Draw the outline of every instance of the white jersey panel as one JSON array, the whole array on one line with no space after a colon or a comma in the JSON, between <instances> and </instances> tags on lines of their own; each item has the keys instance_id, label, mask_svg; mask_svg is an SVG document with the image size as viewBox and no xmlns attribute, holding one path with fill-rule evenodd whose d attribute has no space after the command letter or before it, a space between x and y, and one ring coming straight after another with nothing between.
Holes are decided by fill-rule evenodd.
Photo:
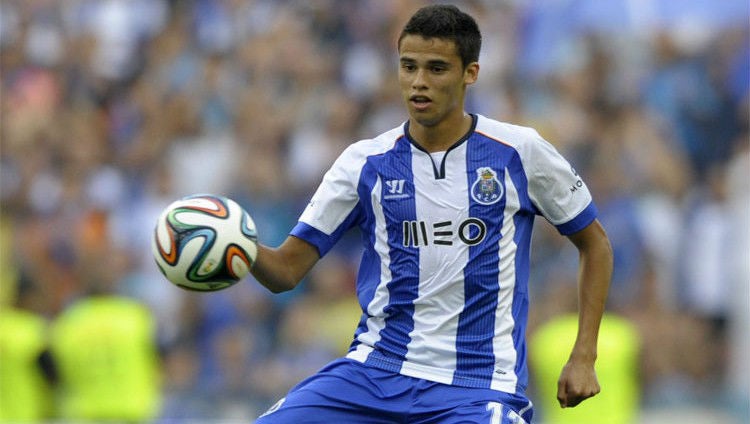
<instances>
[{"instance_id":1,"label":"white jersey panel","mask_svg":"<svg viewBox=\"0 0 750 424\"><path fill-rule=\"evenodd\" d=\"M425 377L416 364L430 364L429 374L434 374L436 369L451 370L445 377L449 384L453 379L452 370L456 368L455 347L459 315L464 306L463 268L468 261L468 246L462 243L438 244L449 240L456 224L468 218L468 197L455 195L468 191L465 161L466 142L445 156L446 177L436 180L433 169L432 156L412 146L412 171L414 175L415 201L418 221L426 223L427 238L420 244L419 255L420 282L417 297L414 301L414 328L410 334L411 340L408 347L404 372L417 377Z\"/></svg>"},{"instance_id":2,"label":"white jersey panel","mask_svg":"<svg viewBox=\"0 0 750 424\"><path fill-rule=\"evenodd\" d=\"M520 208L520 202L517 190L512 181L510 174L506 172L505 184L506 204L504 211L502 234L499 244L499 284L501 288L495 314L495 336L493 346L496 364L496 375L491 382L491 388L498 390L507 391L514 389L517 384L517 377L514 370L518 359L512 332L516 324L511 310L513 302L513 296L516 286L516 264L513 258L517 249L515 238L515 223L513 218Z\"/></svg>"}]
</instances>

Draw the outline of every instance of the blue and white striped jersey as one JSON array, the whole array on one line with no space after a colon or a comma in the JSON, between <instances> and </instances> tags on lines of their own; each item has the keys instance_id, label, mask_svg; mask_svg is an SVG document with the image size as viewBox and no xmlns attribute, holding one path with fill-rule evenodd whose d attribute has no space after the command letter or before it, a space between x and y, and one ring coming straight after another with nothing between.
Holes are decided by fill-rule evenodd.
<instances>
[{"instance_id":1,"label":"blue and white striped jersey","mask_svg":"<svg viewBox=\"0 0 750 424\"><path fill-rule=\"evenodd\" d=\"M527 318L530 238L535 215L542 215L563 234L572 234L590 224L597 215L590 193L569 163L534 130L474 115L473 129L439 158L423 150L408 136L408 122L375 138L354 143L345 150L329 170L291 234L314 244L324 256L347 229L357 225L362 231L364 250L357 279L357 296L363 312L347 357L367 364L411 376L458 386L489 388L510 393L524 393L527 383L525 334Z\"/></svg>"}]
</instances>

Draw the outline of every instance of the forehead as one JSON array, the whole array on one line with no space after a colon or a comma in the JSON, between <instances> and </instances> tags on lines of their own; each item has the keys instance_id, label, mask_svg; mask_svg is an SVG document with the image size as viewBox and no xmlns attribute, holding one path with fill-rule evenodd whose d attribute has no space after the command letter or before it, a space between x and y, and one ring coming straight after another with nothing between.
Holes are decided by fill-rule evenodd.
<instances>
[{"instance_id":1,"label":"forehead","mask_svg":"<svg viewBox=\"0 0 750 424\"><path fill-rule=\"evenodd\" d=\"M400 59L413 59L440 60L448 62L461 60L455 42L446 38L425 37L418 35L405 35L399 43L399 55Z\"/></svg>"}]
</instances>

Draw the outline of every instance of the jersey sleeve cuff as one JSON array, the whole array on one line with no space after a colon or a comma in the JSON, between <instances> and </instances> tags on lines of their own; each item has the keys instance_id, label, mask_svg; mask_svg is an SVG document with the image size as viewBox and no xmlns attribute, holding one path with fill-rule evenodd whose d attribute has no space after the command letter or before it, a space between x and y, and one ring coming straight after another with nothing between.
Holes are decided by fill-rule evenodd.
<instances>
[{"instance_id":1,"label":"jersey sleeve cuff","mask_svg":"<svg viewBox=\"0 0 750 424\"><path fill-rule=\"evenodd\" d=\"M299 221L289 234L301 239L311 244L317 248L319 253L319 257L323 257L333 246L336 240L332 240L330 236L306 223Z\"/></svg>"},{"instance_id":2,"label":"jersey sleeve cuff","mask_svg":"<svg viewBox=\"0 0 750 424\"><path fill-rule=\"evenodd\" d=\"M597 208L593 202L590 202L588 206L573 219L563 224L555 225L560 234L567 236L575 233L585 228L595 220L598 214Z\"/></svg>"}]
</instances>

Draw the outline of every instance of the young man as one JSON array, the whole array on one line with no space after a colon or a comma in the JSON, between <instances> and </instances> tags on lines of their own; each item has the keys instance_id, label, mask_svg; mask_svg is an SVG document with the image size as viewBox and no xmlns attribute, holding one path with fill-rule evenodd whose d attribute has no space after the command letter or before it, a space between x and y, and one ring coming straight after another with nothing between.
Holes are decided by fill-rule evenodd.
<instances>
[{"instance_id":1,"label":"young man","mask_svg":"<svg viewBox=\"0 0 750 424\"><path fill-rule=\"evenodd\" d=\"M288 239L275 249L261 246L252 273L259 281L274 293L293 289L321 256L325 255L346 230L357 225L363 234L364 251L357 279L357 295L363 312L349 352L291 390L288 395L258 419L257 423L522 423L531 421L532 407L525 395L527 380L525 332L531 231L535 215L542 215L571 240L580 252L579 327L575 345L559 379L558 398L562 407L574 406L600 391L594 369L597 337L610 279L612 258L607 236L598 221L589 191L569 164L533 130L463 112L466 89L478 79L481 36L475 20L452 6L427 6L416 12L405 26L398 41L400 88L410 117L406 123L375 138L355 143L347 148L329 170Z\"/></svg>"}]
</instances>

